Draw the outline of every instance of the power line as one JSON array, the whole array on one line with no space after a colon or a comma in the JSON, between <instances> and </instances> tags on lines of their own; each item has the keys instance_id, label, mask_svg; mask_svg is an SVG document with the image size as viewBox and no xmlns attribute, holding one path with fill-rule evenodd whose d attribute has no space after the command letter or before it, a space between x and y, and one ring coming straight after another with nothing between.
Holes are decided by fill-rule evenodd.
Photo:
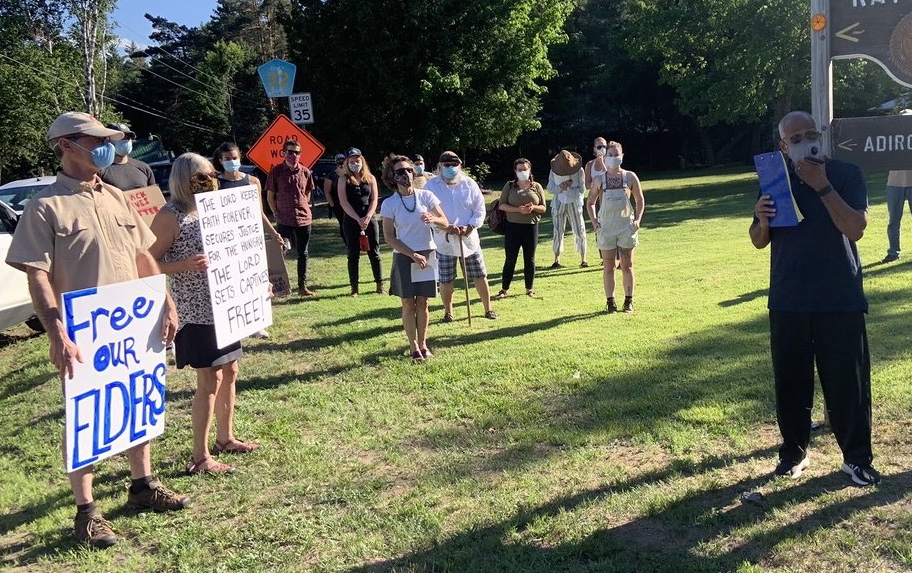
<instances>
[{"instance_id":1,"label":"power line","mask_svg":"<svg viewBox=\"0 0 912 573\"><path fill-rule=\"evenodd\" d=\"M181 124L191 128L198 129L212 133L219 133L204 126L194 124L158 113L161 110L151 111L155 108L142 109L118 100L114 98L101 94L102 98L136 110L151 115L167 120L171 122ZM50 78L58 82L70 83L81 93L81 87L75 80L67 82L65 78L34 67L17 59L0 52L0 56L15 63L20 66ZM135 102L137 100L130 100Z\"/></svg>"},{"instance_id":2,"label":"power line","mask_svg":"<svg viewBox=\"0 0 912 573\"><path fill-rule=\"evenodd\" d=\"M155 46L148 46L155 50L160 51L203 76L207 76L220 83L221 79L209 73L202 70L183 60L167 50L159 44ZM229 92L235 92L244 96L239 98L255 104L260 104L264 103L261 99L250 93L231 86L227 87ZM184 72L165 63L163 58L159 58L157 61L177 72L207 87L214 89L211 85L189 75ZM128 26L120 24L121 27L131 31L135 34L142 36L142 34ZM136 43L134 39L129 40ZM143 51L148 53L148 49ZM238 97L236 94L231 95Z\"/></svg>"}]
</instances>

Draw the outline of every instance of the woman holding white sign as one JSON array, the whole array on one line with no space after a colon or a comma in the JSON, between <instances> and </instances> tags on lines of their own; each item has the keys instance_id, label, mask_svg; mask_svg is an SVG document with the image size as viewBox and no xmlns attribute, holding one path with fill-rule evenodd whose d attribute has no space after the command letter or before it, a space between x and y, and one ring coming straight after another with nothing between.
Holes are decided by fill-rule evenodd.
<instances>
[{"instance_id":1,"label":"woman holding white sign","mask_svg":"<svg viewBox=\"0 0 912 573\"><path fill-rule=\"evenodd\" d=\"M434 194L426 190L413 188L414 166L407 156L395 156L385 163L382 176L384 183L396 191L396 195L383 202L381 209L385 242L394 249L389 294L401 297L403 325L410 345L411 358L416 361L423 361L433 356L427 345L427 332L429 324L428 301L437 294L436 272L436 246L429 225L435 225L442 230L448 226L448 221L440 207L440 202Z\"/></svg>"},{"instance_id":2,"label":"woman holding white sign","mask_svg":"<svg viewBox=\"0 0 912 573\"><path fill-rule=\"evenodd\" d=\"M202 234L194 194L218 190L217 174L211 162L198 154L188 153L177 158L173 165L169 181L171 199L156 216L151 226L157 240L149 251L158 260L162 271L170 276L170 289L176 304L181 327L175 339L176 365L180 369L188 365L197 370L197 388L192 407L193 450L192 457L186 468L188 474L234 472L234 467L214 460L209 453L208 440L213 414L216 420L217 435L213 453L248 453L261 446L236 439L232 431L239 360L244 354L239 341L220 349L217 344L207 271L209 262L204 252Z\"/></svg>"}]
</instances>

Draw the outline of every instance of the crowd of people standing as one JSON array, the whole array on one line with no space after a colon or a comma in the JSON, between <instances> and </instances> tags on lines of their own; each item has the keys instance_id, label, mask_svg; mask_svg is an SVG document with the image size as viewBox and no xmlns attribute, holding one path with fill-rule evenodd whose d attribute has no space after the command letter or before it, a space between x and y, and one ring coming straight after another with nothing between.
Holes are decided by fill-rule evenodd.
<instances>
[{"instance_id":1,"label":"crowd of people standing","mask_svg":"<svg viewBox=\"0 0 912 573\"><path fill-rule=\"evenodd\" d=\"M63 166L55 182L28 204L5 262L27 273L34 306L49 335L51 360L64 382L82 356L63 326L58 294L166 273L170 278L161 330L162 341L174 343L176 368L194 367L197 381L191 416L193 439L187 474L232 473L234 467L212 457L223 454L250 454L261 446L234 435L236 387L243 350L240 342L218 346L207 279L208 266L194 195L249 184L260 190L260 181L240 172L241 151L231 142L217 147L211 160L190 152L175 159L169 182L172 196L148 227L120 191L149 184L147 169L129 158L132 133L125 124L103 125L88 114L70 112L57 117L46 137ZM777 209L769 195L760 193L749 233L755 248L771 247L770 334L778 420L782 441L775 475L797 479L807 466L815 362L837 441L844 454L842 470L859 486L875 485L882 479L872 465L870 363L864 317L867 308L856 245L866 226L867 193L858 167L813 156L820 133L811 115L794 111L780 121L780 147L787 160L788 175L806 223L793 229L770 226ZM380 251L380 236L393 249L388 294L399 298L409 359L419 362L433 358L429 340L429 300L441 294L444 323L452 323L456 275L473 282L488 320L498 319L491 301L507 299L521 251L525 294L533 299L539 224L549 205L544 188L532 177L532 162L518 157L497 202L506 219L503 231L504 262L499 293L492 297L479 231L488 218L484 196L457 153L444 150L431 173L420 155L388 154L379 169L381 181L395 193L380 204L378 179L357 147L335 156L336 168L323 187L345 247L351 297L360 295L360 253L366 252L378 294L387 292ZM582 268L588 267L584 205L597 238L608 314L634 312L634 252L646 207L638 174L623 168L623 145L596 137L592 157L584 166L580 154L564 150L551 159L548 183L554 227L552 268L560 268L565 228L569 224ZM314 180L310 169L300 163L301 144L290 140L283 143L283 160L271 169L264 186L276 225L263 215L263 230L279 242L295 242L298 296L315 297L308 271ZM170 490L152 475L148 441L127 451L131 476L128 497L130 504L162 512L187 508L191 500ZM92 496L93 466L68 474L77 509L73 527L80 542L104 548L118 541L112 527L100 514ZM620 308L615 301L615 270L621 269L624 300ZM216 439L210 443L212 421L216 424Z\"/></svg>"}]
</instances>

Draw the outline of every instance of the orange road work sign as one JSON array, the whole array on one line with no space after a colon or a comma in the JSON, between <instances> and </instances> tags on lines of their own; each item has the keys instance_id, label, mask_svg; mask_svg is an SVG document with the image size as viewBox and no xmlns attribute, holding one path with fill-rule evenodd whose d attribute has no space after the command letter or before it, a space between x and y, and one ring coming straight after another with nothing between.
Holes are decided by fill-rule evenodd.
<instances>
[{"instance_id":1,"label":"orange road work sign","mask_svg":"<svg viewBox=\"0 0 912 573\"><path fill-rule=\"evenodd\" d=\"M297 141L301 147L300 163L310 169L324 153L325 147L308 132L295 124L286 115L280 114L248 151L247 158L267 174L271 171L272 167L285 159L282 152L285 141L290 140Z\"/></svg>"}]
</instances>

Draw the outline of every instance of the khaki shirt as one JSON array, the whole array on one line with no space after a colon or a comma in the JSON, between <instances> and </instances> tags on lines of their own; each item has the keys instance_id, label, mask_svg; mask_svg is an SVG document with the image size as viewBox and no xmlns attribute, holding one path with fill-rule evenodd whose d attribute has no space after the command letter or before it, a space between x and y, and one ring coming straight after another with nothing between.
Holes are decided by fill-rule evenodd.
<instances>
[{"instance_id":1,"label":"khaki shirt","mask_svg":"<svg viewBox=\"0 0 912 573\"><path fill-rule=\"evenodd\" d=\"M889 172L887 184L889 186L904 187L912 187L912 170L897 170Z\"/></svg>"},{"instance_id":2,"label":"khaki shirt","mask_svg":"<svg viewBox=\"0 0 912 573\"><path fill-rule=\"evenodd\" d=\"M18 223L6 260L8 264L20 270L32 267L48 272L51 284L58 297L65 292L137 279L136 254L147 250L155 242L155 236L127 200L124 193L115 187L105 184L96 176L94 182L82 182L59 172L56 181L29 201Z\"/></svg>"}]
</instances>

